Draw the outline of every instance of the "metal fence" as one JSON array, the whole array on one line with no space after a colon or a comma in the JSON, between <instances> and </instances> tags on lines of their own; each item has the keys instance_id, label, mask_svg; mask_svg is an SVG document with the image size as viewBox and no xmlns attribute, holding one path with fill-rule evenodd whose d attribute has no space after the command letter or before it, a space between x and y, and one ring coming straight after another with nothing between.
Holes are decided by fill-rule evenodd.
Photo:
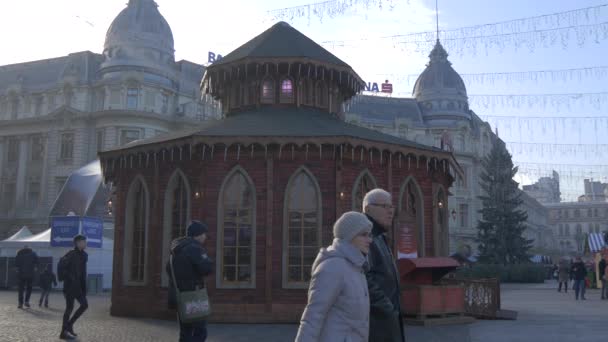
<instances>
[{"instance_id":1,"label":"metal fence","mask_svg":"<svg viewBox=\"0 0 608 342\"><path fill-rule=\"evenodd\" d=\"M500 284L499 280L495 278L487 279L457 279L452 278L443 281L450 284L458 284L464 287L465 299L465 312L469 315L478 318L493 319L497 317L497 314L501 307L500 298Z\"/></svg>"}]
</instances>

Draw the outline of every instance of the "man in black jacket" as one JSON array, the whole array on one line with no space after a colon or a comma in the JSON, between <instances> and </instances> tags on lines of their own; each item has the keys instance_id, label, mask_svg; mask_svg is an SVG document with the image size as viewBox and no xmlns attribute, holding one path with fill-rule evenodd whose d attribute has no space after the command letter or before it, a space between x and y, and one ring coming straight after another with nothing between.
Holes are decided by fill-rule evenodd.
<instances>
[{"instance_id":1,"label":"man in black jacket","mask_svg":"<svg viewBox=\"0 0 608 342\"><path fill-rule=\"evenodd\" d=\"M49 295L53 287L53 286L57 286L57 282L55 274L52 271L51 265L49 265L40 276L39 280L39 284L41 289L41 296L39 302L39 307L41 307L44 301L45 308L48 308L48 301Z\"/></svg>"},{"instance_id":2,"label":"man in black jacket","mask_svg":"<svg viewBox=\"0 0 608 342\"><path fill-rule=\"evenodd\" d=\"M191 291L205 287L204 278L213 272L213 263L212 259L208 257L207 253L203 246L207 238L208 227L199 221L192 221L187 230L187 237L179 238L172 242L171 253L173 261L172 265L177 285L173 283L170 264L168 263L166 269L170 279L169 296L169 306L175 308L177 304L176 300L175 285L181 291ZM195 322L197 323L186 324L180 322L180 342L205 342L207 335L207 326L206 321Z\"/></svg>"},{"instance_id":3,"label":"man in black jacket","mask_svg":"<svg viewBox=\"0 0 608 342\"><path fill-rule=\"evenodd\" d=\"M16 265L18 280L18 307L23 309L24 301L25 300L25 307L30 308L30 300L32 289L32 284L34 276L38 263L38 256L33 250L26 245L26 246L17 252L15 263ZM25 292L25 299L24 297L24 291Z\"/></svg>"},{"instance_id":4,"label":"man in black jacket","mask_svg":"<svg viewBox=\"0 0 608 342\"><path fill-rule=\"evenodd\" d=\"M572 272L574 277L574 281L575 299L578 300L580 295L581 300L586 300L585 295L586 286L585 279L587 275L587 271L584 263L581 258L582 257L577 257L575 262L572 266Z\"/></svg>"},{"instance_id":5,"label":"man in black jacket","mask_svg":"<svg viewBox=\"0 0 608 342\"><path fill-rule=\"evenodd\" d=\"M88 302L86 296L86 284L88 255L85 251L87 243L85 235L78 235L73 238L75 248L65 255L67 262L66 266L63 290L66 303L66 308L63 316L63 320L60 339L73 340L77 335L74 331L73 327L78 318L88 309ZM72 316L75 301L78 301L79 307Z\"/></svg>"},{"instance_id":6,"label":"man in black jacket","mask_svg":"<svg viewBox=\"0 0 608 342\"><path fill-rule=\"evenodd\" d=\"M405 339L400 302L400 295L399 274L389 244L385 235L392 225L395 210L389 193L381 189L375 189L366 194L363 201L363 210L373 224L372 234L373 240L369 250L368 259L370 268L366 275L368 282L370 301L370 321L369 342L403 342Z\"/></svg>"},{"instance_id":7,"label":"man in black jacket","mask_svg":"<svg viewBox=\"0 0 608 342\"><path fill-rule=\"evenodd\" d=\"M602 284L601 291L601 299L603 300L608 299L608 281L606 278L606 274L605 272L607 264L605 255L604 255L598 265L599 271L599 278Z\"/></svg>"}]
</instances>

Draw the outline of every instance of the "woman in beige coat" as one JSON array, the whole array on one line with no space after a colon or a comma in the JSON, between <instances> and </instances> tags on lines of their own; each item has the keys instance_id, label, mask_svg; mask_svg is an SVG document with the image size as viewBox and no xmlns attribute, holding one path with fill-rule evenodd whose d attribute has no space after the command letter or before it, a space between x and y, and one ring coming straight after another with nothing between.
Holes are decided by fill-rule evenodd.
<instances>
[{"instance_id":1,"label":"woman in beige coat","mask_svg":"<svg viewBox=\"0 0 608 342\"><path fill-rule=\"evenodd\" d=\"M369 330L369 300L368 289L365 273L367 266L366 257L371 241L371 235L372 224L363 213L347 212L338 219L333 227L334 239L332 245L325 249L321 249L312 267L312 276L309 287L307 306L302 316L297 336L295 342L368 342Z\"/></svg>"}]
</instances>

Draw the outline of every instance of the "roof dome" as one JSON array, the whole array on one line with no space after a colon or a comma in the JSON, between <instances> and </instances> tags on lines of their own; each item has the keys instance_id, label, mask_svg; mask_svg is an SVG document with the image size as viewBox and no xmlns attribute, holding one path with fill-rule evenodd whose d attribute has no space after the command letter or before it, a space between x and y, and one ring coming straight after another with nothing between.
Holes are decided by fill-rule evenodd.
<instances>
[{"instance_id":1,"label":"roof dome","mask_svg":"<svg viewBox=\"0 0 608 342\"><path fill-rule=\"evenodd\" d=\"M417 98L421 96L430 95L433 93L444 93L461 95L466 97L466 87L461 77L452 67L448 59L448 54L441 44L438 39L435 46L429 55L430 61L426 68L418 78L413 89L413 96Z\"/></svg>"},{"instance_id":2,"label":"roof dome","mask_svg":"<svg viewBox=\"0 0 608 342\"><path fill-rule=\"evenodd\" d=\"M101 69L120 66L133 66L151 69L164 69L174 63L174 42L171 28L159 11L156 2L152 0L129 0L127 7L119 13L108 29L104 46L105 60Z\"/></svg>"},{"instance_id":3,"label":"roof dome","mask_svg":"<svg viewBox=\"0 0 608 342\"><path fill-rule=\"evenodd\" d=\"M451 63L448 59L448 54L439 41L438 39L436 44L429 56L430 60L428 65L418 78L414 86L413 95L419 103L421 103L423 114L428 117L434 115L438 115L445 119L447 115L454 115L469 118L468 111L468 99L465 85L461 77L452 67Z\"/></svg>"}]
</instances>

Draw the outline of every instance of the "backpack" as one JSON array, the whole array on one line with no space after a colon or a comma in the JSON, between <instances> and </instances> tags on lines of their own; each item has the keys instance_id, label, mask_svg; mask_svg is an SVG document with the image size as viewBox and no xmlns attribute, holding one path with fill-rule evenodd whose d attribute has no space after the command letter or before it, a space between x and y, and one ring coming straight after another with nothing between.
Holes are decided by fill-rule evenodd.
<instances>
[{"instance_id":1,"label":"backpack","mask_svg":"<svg viewBox=\"0 0 608 342\"><path fill-rule=\"evenodd\" d=\"M63 282L68 277L70 258L71 254L69 251L67 254L60 258L60 259L57 265L57 273L58 281Z\"/></svg>"}]
</instances>

